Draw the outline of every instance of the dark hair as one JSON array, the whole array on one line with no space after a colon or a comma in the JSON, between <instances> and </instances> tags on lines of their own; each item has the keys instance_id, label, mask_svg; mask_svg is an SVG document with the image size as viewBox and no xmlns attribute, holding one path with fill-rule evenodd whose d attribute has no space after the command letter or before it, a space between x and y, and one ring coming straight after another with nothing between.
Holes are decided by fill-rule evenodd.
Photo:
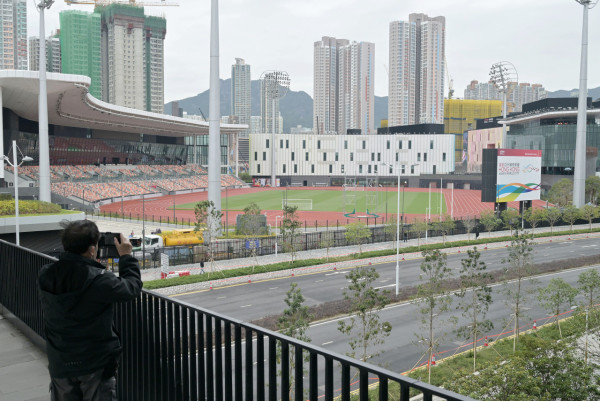
<instances>
[{"instance_id":1,"label":"dark hair","mask_svg":"<svg viewBox=\"0 0 600 401\"><path fill-rule=\"evenodd\" d=\"M87 220L77 220L79 221L74 221L63 224L64 229L61 235L61 240L65 251L80 255L88 250L89 247L98 243L100 237L100 233L98 227L94 222Z\"/></svg>"}]
</instances>

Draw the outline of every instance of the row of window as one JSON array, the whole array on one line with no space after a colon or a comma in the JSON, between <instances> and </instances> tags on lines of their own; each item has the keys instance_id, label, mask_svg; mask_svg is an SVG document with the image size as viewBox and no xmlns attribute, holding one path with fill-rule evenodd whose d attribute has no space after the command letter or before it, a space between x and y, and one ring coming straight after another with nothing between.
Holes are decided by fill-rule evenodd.
<instances>
[{"instance_id":1,"label":"row of window","mask_svg":"<svg viewBox=\"0 0 600 401\"><path fill-rule=\"evenodd\" d=\"M417 160L418 162L422 161L426 162L428 161L428 157L426 152L423 153L423 160L421 160L421 154L420 151L417 155ZM375 154L373 151L371 154L371 161L376 161L381 162L381 154L379 151L377 154L377 160L375 160ZM267 152L262 152L262 160L265 161L267 160ZM335 151L334 161L339 161L339 153ZM442 161L446 162L447 158L446 156L446 152L442 152ZM291 152L291 161L296 161L295 152ZM254 152L254 160L258 162L258 152ZM309 161L309 152L305 152L305 161ZM327 152L323 152L323 161L327 161ZM354 161L354 152L350 152L350 161ZM396 162L399 161L399 153L396 153Z\"/></svg>"},{"instance_id":2,"label":"row of window","mask_svg":"<svg viewBox=\"0 0 600 401\"><path fill-rule=\"evenodd\" d=\"M289 139L284 140L280 138L280 149L284 149L284 142L285 144L285 148L288 149L289 147ZM391 141L387 139L386 144L386 149L391 149ZM398 149L403 149L403 145L404 141L400 140L398 143ZM430 140L429 148L434 150L434 140ZM412 149L412 140L408 140L407 149ZM362 144L362 149L366 149L367 141L363 140L361 146ZM271 140L267 139L265 144L266 148L270 148L270 141ZM305 138L302 142L302 149L306 149L306 141ZM321 149L321 140L317 140L317 149ZM348 142L346 139L344 142L344 149L348 149Z\"/></svg>"},{"instance_id":3,"label":"row of window","mask_svg":"<svg viewBox=\"0 0 600 401\"><path fill-rule=\"evenodd\" d=\"M367 173L370 174L374 173L378 175L378 165L367 165ZM283 174L287 174L287 165L282 163L282 170ZM296 174L298 173L298 165L294 163L293 168L293 173ZM401 174L406 174L406 166L402 164L401 170ZM364 173L362 164L359 164L359 175ZM414 174L415 170L414 165L410 165L410 174ZM261 165L257 163L257 174L261 174ZM328 166L329 170L329 174L333 174L333 165ZM341 174L345 174L345 165L340 166L341 170ZM315 166L313 163L311 166L311 173L314 174L315 172ZM433 169L435 175L436 170L436 166L434 164ZM390 173L392 173L392 169L390 166Z\"/></svg>"}]
</instances>

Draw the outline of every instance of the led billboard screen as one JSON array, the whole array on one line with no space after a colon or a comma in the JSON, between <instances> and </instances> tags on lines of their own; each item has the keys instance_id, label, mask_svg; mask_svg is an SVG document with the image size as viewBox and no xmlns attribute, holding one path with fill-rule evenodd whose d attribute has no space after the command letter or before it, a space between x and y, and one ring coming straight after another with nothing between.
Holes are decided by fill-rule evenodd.
<instances>
[{"instance_id":1,"label":"led billboard screen","mask_svg":"<svg viewBox=\"0 0 600 401\"><path fill-rule=\"evenodd\" d=\"M505 202L531 200L540 200L541 176L541 164L542 150L505 149L498 149L497 166L496 202Z\"/></svg>"}]
</instances>

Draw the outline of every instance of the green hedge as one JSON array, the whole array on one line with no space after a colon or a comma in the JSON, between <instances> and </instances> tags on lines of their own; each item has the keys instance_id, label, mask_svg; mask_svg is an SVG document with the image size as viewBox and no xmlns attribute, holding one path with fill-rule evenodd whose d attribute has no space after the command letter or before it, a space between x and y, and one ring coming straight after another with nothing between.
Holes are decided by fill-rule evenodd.
<instances>
[{"instance_id":1,"label":"green hedge","mask_svg":"<svg viewBox=\"0 0 600 401\"><path fill-rule=\"evenodd\" d=\"M23 200L19 202L19 215L26 215L49 214L56 214L61 212L61 206L48 202L29 200ZM15 204L14 200L0 200L0 216L15 216Z\"/></svg>"}]
</instances>

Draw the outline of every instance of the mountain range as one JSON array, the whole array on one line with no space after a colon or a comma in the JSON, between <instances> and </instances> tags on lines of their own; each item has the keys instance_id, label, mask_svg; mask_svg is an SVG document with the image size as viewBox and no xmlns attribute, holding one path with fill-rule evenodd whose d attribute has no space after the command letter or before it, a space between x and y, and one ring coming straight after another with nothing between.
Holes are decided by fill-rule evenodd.
<instances>
[{"instance_id":1,"label":"mountain range","mask_svg":"<svg viewBox=\"0 0 600 401\"><path fill-rule=\"evenodd\" d=\"M290 91L280 100L280 112L283 118L283 132L290 132L290 128L300 125L304 127L313 127L313 98L304 91ZM209 111L209 89L197 95L179 100L179 107L189 114L203 115L208 119ZM231 115L231 79L220 80L220 106L221 116ZM375 96L374 103L374 110L375 128L379 127L381 120L387 119L388 97ZM251 85L251 115L260 115L260 80L252 80ZM578 89L571 90L560 90L548 93L549 98L577 96ZM600 87L587 90L592 99L600 98ZM165 105L165 113L170 114L172 101Z\"/></svg>"}]
</instances>

